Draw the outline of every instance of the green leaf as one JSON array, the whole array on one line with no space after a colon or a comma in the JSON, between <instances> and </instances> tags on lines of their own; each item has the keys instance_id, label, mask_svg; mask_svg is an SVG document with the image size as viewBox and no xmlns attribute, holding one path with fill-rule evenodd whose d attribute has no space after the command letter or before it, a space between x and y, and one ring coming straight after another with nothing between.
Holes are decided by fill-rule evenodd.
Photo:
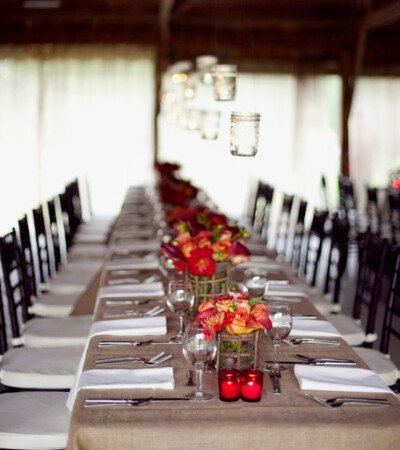
<instances>
[{"instance_id":1,"label":"green leaf","mask_svg":"<svg viewBox=\"0 0 400 450\"><path fill-rule=\"evenodd\" d=\"M250 306L253 306L261 301L264 298L261 296L259 297L254 297L249 300L249 302L248 302Z\"/></svg>"}]
</instances>

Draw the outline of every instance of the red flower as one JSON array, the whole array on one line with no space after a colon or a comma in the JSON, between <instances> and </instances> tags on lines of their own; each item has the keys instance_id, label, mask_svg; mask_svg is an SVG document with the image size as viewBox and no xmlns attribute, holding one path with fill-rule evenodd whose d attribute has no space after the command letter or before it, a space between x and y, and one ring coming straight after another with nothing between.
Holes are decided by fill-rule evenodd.
<instances>
[{"instance_id":1,"label":"red flower","mask_svg":"<svg viewBox=\"0 0 400 450\"><path fill-rule=\"evenodd\" d=\"M186 263L183 261L176 261L173 263L176 268L178 273L183 273L185 271L186 267Z\"/></svg>"},{"instance_id":2,"label":"red flower","mask_svg":"<svg viewBox=\"0 0 400 450\"><path fill-rule=\"evenodd\" d=\"M188 260L188 267L189 271L192 275L199 276L211 276L215 274L216 268L216 264L212 257L213 253L211 249L206 247L202 247L191 250L190 257Z\"/></svg>"}]
</instances>

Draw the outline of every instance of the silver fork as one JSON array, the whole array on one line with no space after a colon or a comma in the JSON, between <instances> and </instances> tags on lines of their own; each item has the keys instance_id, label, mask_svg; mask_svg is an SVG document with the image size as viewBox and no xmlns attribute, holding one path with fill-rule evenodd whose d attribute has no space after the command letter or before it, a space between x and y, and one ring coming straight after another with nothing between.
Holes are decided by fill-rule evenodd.
<instances>
[{"instance_id":1,"label":"silver fork","mask_svg":"<svg viewBox=\"0 0 400 450\"><path fill-rule=\"evenodd\" d=\"M138 316L143 317L152 317L157 315L165 311L165 307L157 306L146 312L143 312L134 310L116 311L112 311L104 312L103 315L104 318L111 317L130 315Z\"/></svg>"},{"instance_id":2,"label":"silver fork","mask_svg":"<svg viewBox=\"0 0 400 450\"><path fill-rule=\"evenodd\" d=\"M162 352L157 355L151 358L144 358L135 356L117 357L104 358L96 360L96 365L103 365L116 364L132 362L136 362L145 364L151 366L160 364L172 358L172 354L165 355L165 352Z\"/></svg>"},{"instance_id":3,"label":"silver fork","mask_svg":"<svg viewBox=\"0 0 400 450\"><path fill-rule=\"evenodd\" d=\"M307 397L311 398L324 406L330 408L335 408L340 407L345 404L371 405L380 406L390 406L390 402L386 399L365 398L351 397L343 397L333 398L325 400L313 394L305 393Z\"/></svg>"},{"instance_id":4,"label":"silver fork","mask_svg":"<svg viewBox=\"0 0 400 450\"><path fill-rule=\"evenodd\" d=\"M325 344L336 345L340 345L340 343L338 340L328 339L307 338L306 338L297 338L293 339L284 339L281 341L289 345L294 346L299 345L303 343L314 343Z\"/></svg>"}]
</instances>

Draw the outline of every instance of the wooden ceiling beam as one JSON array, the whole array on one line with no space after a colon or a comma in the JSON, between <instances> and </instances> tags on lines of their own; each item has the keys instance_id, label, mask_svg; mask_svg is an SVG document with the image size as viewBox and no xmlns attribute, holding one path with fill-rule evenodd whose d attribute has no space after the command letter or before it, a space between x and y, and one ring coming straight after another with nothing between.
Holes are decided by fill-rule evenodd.
<instances>
[{"instance_id":1,"label":"wooden ceiling beam","mask_svg":"<svg viewBox=\"0 0 400 450\"><path fill-rule=\"evenodd\" d=\"M395 0L390 3L386 5L379 8L373 10L365 20L364 23L364 27L369 30L376 28L386 27L395 23L400 20L400 0Z\"/></svg>"}]
</instances>

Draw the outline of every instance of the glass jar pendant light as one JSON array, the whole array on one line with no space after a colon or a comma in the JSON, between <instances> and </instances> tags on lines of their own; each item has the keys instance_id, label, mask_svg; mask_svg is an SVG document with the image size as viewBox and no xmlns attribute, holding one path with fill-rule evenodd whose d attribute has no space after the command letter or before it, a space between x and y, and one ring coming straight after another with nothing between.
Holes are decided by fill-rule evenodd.
<instances>
[{"instance_id":1,"label":"glass jar pendant light","mask_svg":"<svg viewBox=\"0 0 400 450\"><path fill-rule=\"evenodd\" d=\"M230 151L233 156L255 156L258 150L259 131L260 119L260 113L232 112L231 117L230 140Z\"/></svg>"},{"instance_id":2,"label":"glass jar pendant light","mask_svg":"<svg viewBox=\"0 0 400 450\"><path fill-rule=\"evenodd\" d=\"M213 85L213 80L211 72L211 69L213 65L218 63L218 57L211 55L203 55L196 58L196 68L198 75L199 79L203 84L208 85Z\"/></svg>"},{"instance_id":3,"label":"glass jar pendant light","mask_svg":"<svg viewBox=\"0 0 400 450\"><path fill-rule=\"evenodd\" d=\"M205 110L207 111L203 111L202 116L201 126L200 133L202 139L211 140L215 140L218 138L221 113L218 111Z\"/></svg>"},{"instance_id":4,"label":"glass jar pendant light","mask_svg":"<svg viewBox=\"0 0 400 450\"><path fill-rule=\"evenodd\" d=\"M212 66L212 73L214 93L214 97L216 101L230 101L235 100L236 96L236 86L237 70L237 66L232 64L216 64Z\"/></svg>"}]
</instances>

